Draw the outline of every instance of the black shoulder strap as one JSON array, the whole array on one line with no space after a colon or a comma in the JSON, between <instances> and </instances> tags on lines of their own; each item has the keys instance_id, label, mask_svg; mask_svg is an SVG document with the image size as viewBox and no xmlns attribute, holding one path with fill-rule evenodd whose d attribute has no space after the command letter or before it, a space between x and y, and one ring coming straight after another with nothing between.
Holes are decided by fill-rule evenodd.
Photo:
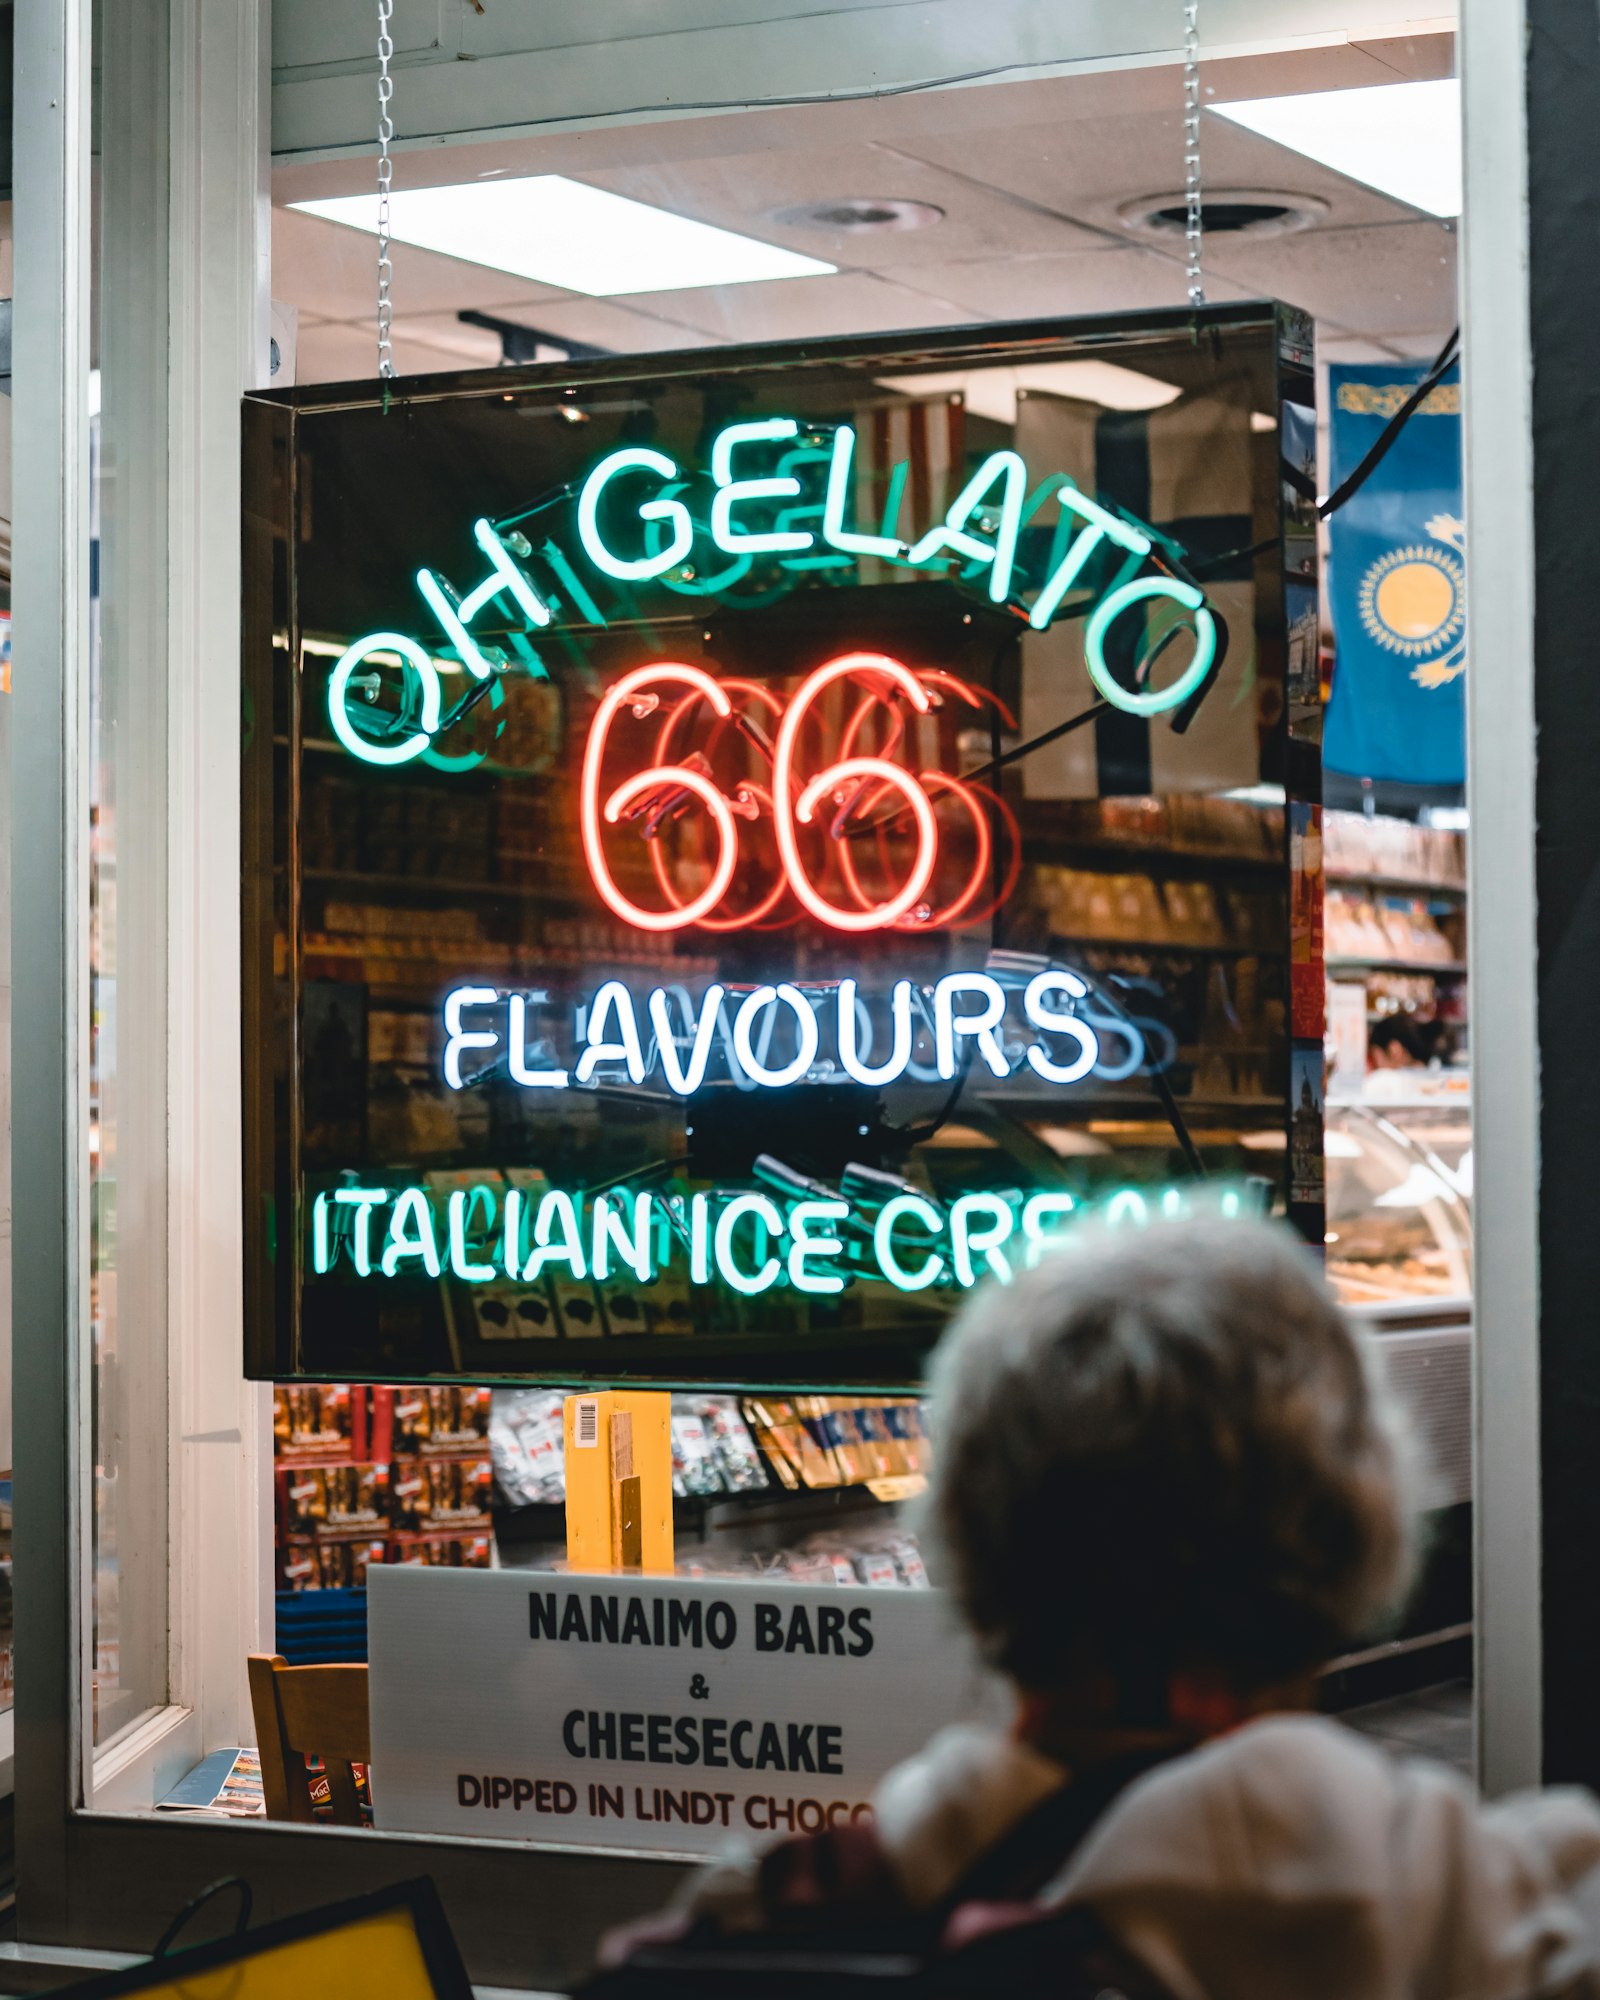
<instances>
[{"instance_id":1,"label":"black shoulder strap","mask_svg":"<svg viewBox=\"0 0 1600 2000\"><path fill-rule=\"evenodd\" d=\"M941 1920L967 1902L1025 1901L1036 1894L1060 1871L1115 1800L1135 1780L1182 1752L1177 1746L1117 1758L1064 1783L1030 1811L976 1861L945 1896L938 1909Z\"/></svg>"}]
</instances>

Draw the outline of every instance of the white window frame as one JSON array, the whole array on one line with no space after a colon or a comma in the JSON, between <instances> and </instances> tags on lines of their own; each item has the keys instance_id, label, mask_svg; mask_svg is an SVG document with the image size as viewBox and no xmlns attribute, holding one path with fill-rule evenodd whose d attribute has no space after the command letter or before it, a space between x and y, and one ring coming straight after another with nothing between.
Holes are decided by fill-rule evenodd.
<instances>
[{"instance_id":1,"label":"white window frame","mask_svg":"<svg viewBox=\"0 0 1600 2000\"><path fill-rule=\"evenodd\" d=\"M89 281L89 0L16 9L15 623L13 805L27 864L14 872L14 1121L16 1226L15 1322L18 1916L23 1940L139 1949L197 1886L225 1872L248 1875L264 1917L421 1871L438 1881L478 1976L554 1985L579 1968L587 1942L608 1924L659 1905L683 1870L657 1859L271 1826L159 1821L145 1809L201 1749L251 1737L244 1657L271 1629L268 1397L240 1379L238 835L239 395L265 381L268 297L268 0L170 0L168 171L165 296L112 301L117 312L167 313L170 407L163 592L171 668L164 749L170 779L164 879L169 918L167 1053L170 1071L167 1367L171 1479L171 1700L95 1756L88 1741L87 1021L87 404ZM1537 1575L1528 1553L1537 1524L1532 1152L1537 1050L1532 1008L1531 551L1523 535L1476 568L1475 652L1509 677L1472 708L1473 758L1496 773L1496 793L1474 799L1472 954L1480 1046L1499 1052L1474 1078L1480 1138L1478 1400L1480 1703L1485 1770L1497 1787L1537 1774ZM1468 466L1476 520L1504 519L1507 493L1528 493L1527 299L1504 275L1525 270L1521 0L1463 0L1467 109ZM1506 779L1509 730L1525 735L1527 755Z\"/></svg>"}]
</instances>

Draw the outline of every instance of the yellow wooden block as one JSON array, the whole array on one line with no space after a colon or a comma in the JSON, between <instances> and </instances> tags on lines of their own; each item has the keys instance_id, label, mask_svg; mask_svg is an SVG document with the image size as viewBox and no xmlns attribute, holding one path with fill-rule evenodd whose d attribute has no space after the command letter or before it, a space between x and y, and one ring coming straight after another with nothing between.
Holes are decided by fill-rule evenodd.
<instances>
[{"instance_id":1,"label":"yellow wooden block","mask_svg":"<svg viewBox=\"0 0 1600 2000\"><path fill-rule=\"evenodd\" d=\"M579 1572L607 1572L627 1568L650 1574L672 1574L674 1564L669 1393L615 1389L569 1396L564 1405L568 1567Z\"/></svg>"}]
</instances>

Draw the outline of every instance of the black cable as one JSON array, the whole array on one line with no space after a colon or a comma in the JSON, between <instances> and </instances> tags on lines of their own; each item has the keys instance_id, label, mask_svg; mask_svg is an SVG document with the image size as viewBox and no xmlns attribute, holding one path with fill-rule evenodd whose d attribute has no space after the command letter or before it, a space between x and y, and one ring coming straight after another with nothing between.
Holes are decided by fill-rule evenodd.
<instances>
[{"instance_id":1,"label":"black cable","mask_svg":"<svg viewBox=\"0 0 1600 2000\"><path fill-rule=\"evenodd\" d=\"M162 1934L151 1955L152 1959L159 1960L166 1956L175 1941L192 1918L208 1901L225 1891L232 1890L238 1893L240 1906L232 1932L233 1937L241 1937L248 1927L253 1908L253 1893L249 1882L238 1876L229 1876L213 1881L183 1905Z\"/></svg>"},{"instance_id":2,"label":"black cable","mask_svg":"<svg viewBox=\"0 0 1600 2000\"><path fill-rule=\"evenodd\" d=\"M1457 360L1460 330L1458 325L1452 332L1428 372L1386 424L1384 429L1358 464L1341 484L1316 509L1319 520L1324 520L1341 507L1363 486L1392 447L1406 423Z\"/></svg>"},{"instance_id":3,"label":"black cable","mask_svg":"<svg viewBox=\"0 0 1600 2000\"><path fill-rule=\"evenodd\" d=\"M1063 722L993 759L987 764L963 774L963 781L986 778L1092 721L1112 704L1100 697L1088 706Z\"/></svg>"},{"instance_id":4,"label":"black cable","mask_svg":"<svg viewBox=\"0 0 1600 2000\"><path fill-rule=\"evenodd\" d=\"M897 1141L903 1141L907 1146L923 1143L938 1133L953 1113L966 1086L972 1066L975 1042L969 1039L964 1049L954 1085L943 1104L931 1118L922 1125L899 1128L884 1126L885 1135Z\"/></svg>"},{"instance_id":5,"label":"black cable","mask_svg":"<svg viewBox=\"0 0 1600 2000\"><path fill-rule=\"evenodd\" d=\"M1458 359L1460 327L1454 329L1422 379L1392 417L1362 459L1339 486L1316 505L1316 518L1324 521L1344 505L1363 487L1391 448L1409 420ZM1276 533L1256 543L1226 551L1191 566L1190 575L1195 579L1236 563L1252 561L1278 547L1281 539ZM1281 466L1283 479L1308 499L1315 499L1314 482L1285 461Z\"/></svg>"},{"instance_id":6,"label":"black cable","mask_svg":"<svg viewBox=\"0 0 1600 2000\"><path fill-rule=\"evenodd\" d=\"M1149 1072L1152 1084L1190 1170L1196 1178L1205 1179L1209 1173L1190 1132L1163 1068L1153 1065Z\"/></svg>"}]
</instances>

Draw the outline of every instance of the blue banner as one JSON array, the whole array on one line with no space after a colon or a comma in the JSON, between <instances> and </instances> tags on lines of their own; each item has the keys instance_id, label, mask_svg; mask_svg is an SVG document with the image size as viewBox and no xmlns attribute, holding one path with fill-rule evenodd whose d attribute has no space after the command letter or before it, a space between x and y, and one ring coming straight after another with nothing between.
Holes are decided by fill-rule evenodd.
<instances>
[{"instance_id":1,"label":"blue banner","mask_svg":"<svg viewBox=\"0 0 1600 2000\"><path fill-rule=\"evenodd\" d=\"M1458 371L1452 370L1412 415L1367 483L1331 517L1330 596L1335 644L1334 677L1324 736L1324 761L1329 768L1352 776L1433 786L1460 785L1465 772L1466 591ZM1421 363L1331 366L1331 489L1354 470L1427 371Z\"/></svg>"}]
</instances>

